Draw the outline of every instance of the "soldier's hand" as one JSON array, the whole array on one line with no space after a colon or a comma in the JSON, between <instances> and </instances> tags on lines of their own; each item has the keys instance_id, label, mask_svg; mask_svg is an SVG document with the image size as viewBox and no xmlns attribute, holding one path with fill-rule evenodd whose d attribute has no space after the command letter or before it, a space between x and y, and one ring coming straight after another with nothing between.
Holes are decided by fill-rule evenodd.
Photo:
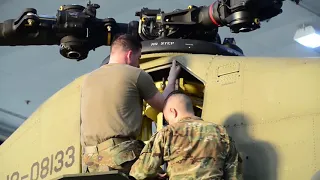
<instances>
[{"instance_id":1,"label":"soldier's hand","mask_svg":"<svg viewBox=\"0 0 320 180\"><path fill-rule=\"evenodd\" d=\"M166 173L162 174L158 173L157 175L157 179L162 180L169 178L168 177Z\"/></svg>"},{"instance_id":2,"label":"soldier's hand","mask_svg":"<svg viewBox=\"0 0 320 180\"><path fill-rule=\"evenodd\" d=\"M169 74L168 78L168 82L174 83L178 76L181 70L181 67L178 65L177 64L176 60L173 60L171 68Z\"/></svg>"}]
</instances>

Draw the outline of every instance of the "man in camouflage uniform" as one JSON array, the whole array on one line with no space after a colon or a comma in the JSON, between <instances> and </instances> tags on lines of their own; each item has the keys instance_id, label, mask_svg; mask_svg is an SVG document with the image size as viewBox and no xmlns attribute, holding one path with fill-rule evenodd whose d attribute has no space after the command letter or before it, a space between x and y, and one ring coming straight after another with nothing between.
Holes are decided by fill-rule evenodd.
<instances>
[{"instance_id":1,"label":"man in camouflage uniform","mask_svg":"<svg viewBox=\"0 0 320 180\"><path fill-rule=\"evenodd\" d=\"M83 148L83 153L82 160L83 168L82 172L97 172L115 170L128 174L132 165L138 157L145 144L141 141L135 140L140 133L142 124L142 101L143 99L154 108L162 112L164 101L168 94L174 90L175 81L181 68L174 61L169 73L168 80L168 84L163 93L160 93L156 87L150 75L138 67L141 54L141 43L134 37L130 35L122 35L112 42L110 53L110 59L109 63L92 72L85 78L81 91L81 144Z\"/></svg>"},{"instance_id":2,"label":"man in camouflage uniform","mask_svg":"<svg viewBox=\"0 0 320 180\"><path fill-rule=\"evenodd\" d=\"M237 180L242 179L241 160L234 143L228 135L226 129L221 126L210 122L204 121L200 118L194 115L192 103L189 97L179 92L175 92L169 95L164 107L164 115L169 124L154 135L143 149L139 158L132 167L129 175L137 179L143 179L155 177L163 177L163 175L158 174L156 169L166 162L168 163L167 174L171 180L179 179L212 179Z\"/></svg>"}]
</instances>

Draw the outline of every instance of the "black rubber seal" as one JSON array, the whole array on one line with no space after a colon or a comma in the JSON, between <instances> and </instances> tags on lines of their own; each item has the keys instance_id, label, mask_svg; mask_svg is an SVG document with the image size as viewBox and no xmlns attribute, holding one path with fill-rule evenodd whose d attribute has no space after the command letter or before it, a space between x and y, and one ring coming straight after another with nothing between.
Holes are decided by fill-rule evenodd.
<instances>
[{"instance_id":1,"label":"black rubber seal","mask_svg":"<svg viewBox=\"0 0 320 180\"><path fill-rule=\"evenodd\" d=\"M242 53L234 49L225 46L220 44L209 42L197 40L181 39L163 39L159 40L141 41L142 47L142 54L163 53L179 53L200 54L219 55L226 56L244 56ZM108 55L103 61L100 66L101 66L108 63L110 58Z\"/></svg>"},{"instance_id":2,"label":"black rubber seal","mask_svg":"<svg viewBox=\"0 0 320 180\"><path fill-rule=\"evenodd\" d=\"M199 40L179 39L161 39L159 40L142 41L142 54L160 53L171 52L183 53L200 54L220 55L227 56L244 56L242 53L234 49L225 46L220 44L204 41Z\"/></svg>"}]
</instances>

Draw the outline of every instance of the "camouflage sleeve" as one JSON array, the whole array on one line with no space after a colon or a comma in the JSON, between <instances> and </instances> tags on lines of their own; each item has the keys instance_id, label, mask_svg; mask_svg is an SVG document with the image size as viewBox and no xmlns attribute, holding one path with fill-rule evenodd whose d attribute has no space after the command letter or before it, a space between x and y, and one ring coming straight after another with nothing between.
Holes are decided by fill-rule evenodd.
<instances>
[{"instance_id":1,"label":"camouflage sleeve","mask_svg":"<svg viewBox=\"0 0 320 180\"><path fill-rule=\"evenodd\" d=\"M239 153L236 148L235 143L230 136L230 143L229 150L226 161L224 169L225 178L223 179L228 180L241 180L243 179L242 170L242 160Z\"/></svg>"},{"instance_id":2,"label":"camouflage sleeve","mask_svg":"<svg viewBox=\"0 0 320 180\"><path fill-rule=\"evenodd\" d=\"M163 163L164 143L164 136L163 131L160 131L153 135L149 141L145 146L140 155L138 160L136 161L132 167L130 172L130 176L134 177L136 179L143 179L155 177L159 171L160 167Z\"/></svg>"}]
</instances>

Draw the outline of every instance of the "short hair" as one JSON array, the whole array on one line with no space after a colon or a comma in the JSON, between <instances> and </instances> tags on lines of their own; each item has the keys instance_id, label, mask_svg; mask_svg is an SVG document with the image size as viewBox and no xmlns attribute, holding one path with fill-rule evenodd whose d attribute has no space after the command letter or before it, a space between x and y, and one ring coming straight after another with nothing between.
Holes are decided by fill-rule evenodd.
<instances>
[{"instance_id":1,"label":"short hair","mask_svg":"<svg viewBox=\"0 0 320 180\"><path fill-rule=\"evenodd\" d=\"M140 41L135 36L128 34L122 34L115 38L115 39L112 43L110 47L110 51L112 51L113 48L117 46L119 46L121 47L126 51L132 50L135 53L141 50L142 46Z\"/></svg>"},{"instance_id":2,"label":"short hair","mask_svg":"<svg viewBox=\"0 0 320 180\"><path fill-rule=\"evenodd\" d=\"M164 101L163 105L163 109L166 105L168 100L172 95L179 94L184 94L184 93L178 90L176 90L172 91L172 92L168 94Z\"/></svg>"},{"instance_id":3,"label":"short hair","mask_svg":"<svg viewBox=\"0 0 320 180\"><path fill-rule=\"evenodd\" d=\"M172 96L178 95L182 95L184 97L186 104L186 110L188 111L192 111L193 113L193 106L191 98L184 93L184 92L177 90L172 91L169 95L168 95L164 101L163 108L164 109L167 103L168 99Z\"/></svg>"}]
</instances>

